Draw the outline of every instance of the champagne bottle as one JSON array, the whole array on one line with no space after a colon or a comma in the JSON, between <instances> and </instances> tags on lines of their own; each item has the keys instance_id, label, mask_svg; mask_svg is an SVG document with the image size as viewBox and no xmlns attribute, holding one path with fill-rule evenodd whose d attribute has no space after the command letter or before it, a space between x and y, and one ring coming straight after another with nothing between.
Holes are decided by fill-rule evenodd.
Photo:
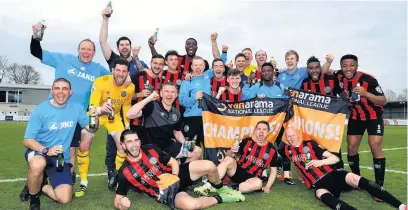
<instances>
[{"instance_id":1,"label":"champagne bottle","mask_svg":"<svg viewBox=\"0 0 408 210\"><path fill-rule=\"evenodd\" d=\"M107 16L105 17L109 17L107 18L111 17L112 11L113 13L112 7L112 3L110 0L106 8L110 10L110 13L105 15Z\"/></svg>"},{"instance_id":2,"label":"champagne bottle","mask_svg":"<svg viewBox=\"0 0 408 210\"><path fill-rule=\"evenodd\" d=\"M109 121L113 121L114 119L114 110L112 104L111 98L109 96L107 99L107 103L111 105L112 107L112 111L108 113L108 119Z\"/></svg>"},{"instance_id":3,"label":"champagne bottle","mask_svg":"<svg viewBox=\"0 0 408 210\"><path fill-rule=\"evenodd\" d=\"M91 129L95 129L96 127L96 117L91 115L95 114L94 113L90 113L89 118L89 128ZM93 110L94 106L92 103L89 108L90 111L92 108Z\"/></svg>"},{"instance_id":4,"label":"champagne bottle","mask_svg":"<svg viewBox=\"0 0 408 210\"><path fill-rule=\"evenodd\" d=\"M34 38L39 41L42 41L45 29L45 20L42 20L40 23L42 24L41 28L38 30Z\"/></svg>"},{"instance_id":5,"label":"champagne bottle","mask_svg":"<svg viewBox=\"0 0 408 210\"><path fill-rule=\"evenodd\" d=\"M64 169L64 156L63 151L60 151L57 156L56 167L57 172L62 172ZM63 146L62 144L61 147Z\"/></svg>"}]
</instances>

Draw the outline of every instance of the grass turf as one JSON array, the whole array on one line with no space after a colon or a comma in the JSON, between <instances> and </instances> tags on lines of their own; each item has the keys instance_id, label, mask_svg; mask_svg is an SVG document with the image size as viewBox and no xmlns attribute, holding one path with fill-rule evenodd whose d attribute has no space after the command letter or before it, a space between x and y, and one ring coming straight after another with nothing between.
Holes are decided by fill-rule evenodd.
<instances>
[{"instance_id":1,"label":"grass turf","mask_svg":"<svg viewBox=\"0 0 408 210\"><path fill-rule=\"evenodd\" d=\"M259 193L260 192L247 194L245 202L216 205L211 209L283 209L311 209L318 210L327 208L314 197L312 190L307 190L305 186L298 180L296 171L294 173L296 184L295 186L288 186L278 180L274 185L269 194ZM1 157L0 161L2 169L0 171L0 180L26 177L27 167L24 157L24 147L22 144L26 123L12 122L0 122L0 151ZM74 198L72 202L66 205L59 205L45 196L41 196L41 203L42 209L99 209L113 209L113 203L114 193L107 191L107 180L106 176L97 176L93 177L89 177L89 189L84 197L78 199ZM20 201L18 196L25 181L7 182L0 182L0 184L3 194L0 198L0 209L15 209L28 208L28 203L24 203ZM106 132L101 129L97 134L91 147L90 157L91 159L89 173L103 173L107 170L104 164L105 146L105 138ZM353 192L342 193L341 199L345 201L358 209L394 209L385 203L378 203L373 200L368 193L361 191L351 191ZM385 178L385 188L404 203L407 203L407 174L387 172ZM387 126L385 129L385 134L383 144L383 148L394 148L407 147L407 128ZM390 169L407 172L407 149L398 150L384 151L387 161L387 169ZM131 192L130 191L129 196L133 204L131 209L151 209L157 210L169 208L148 197ZM360 165L365 166L372 167L372 157L370 152L360 153ZM367 169L361 169L362 175L372 180L374 179L374 171ZM360 145L360 151L369 150L366 135ZM342 147L342 151L346 153L346 142L344 138ZM78 187L79 178L77 178L77 184L74 189ZM343 160L347 159L343 154Z\"/></svg>"}]
</instances>

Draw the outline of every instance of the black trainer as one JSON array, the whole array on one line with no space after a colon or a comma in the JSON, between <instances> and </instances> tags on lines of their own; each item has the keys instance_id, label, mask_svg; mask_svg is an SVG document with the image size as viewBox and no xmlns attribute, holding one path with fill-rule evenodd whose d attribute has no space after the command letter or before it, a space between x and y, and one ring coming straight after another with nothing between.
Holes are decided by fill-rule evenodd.
<instances>
[{"instance_id":1,"label":"black trainer","mask_svg":"<svg viewBox=\"0 0 408 210\"><path fill-rule=\"evenodd\" d=\"M40 204L36 204L34 203L35 204L30 204L29 209L30 210L40 210Z\"/></svg>"},{"instance_id":2,"label":"black trainer","mask_svg":"<svg viewBox=\"0 0 408 210\"><path fill-rule=\"evenodd\" d=\"M27 182L26 182L20 194L19 195L21 201L24 202L28 201L29 197L29 191L28 187Z\"/></svg>"},{"instance_id":3,"label":"black trainer","mask_svg":"<svg viewBox=\"0 0 408 210\"><path fill-rule=\"evenodd\" d=\"M108 172L108 187L109 191L114 192L116 190L118 182L117 178L118 174L118 172L116 171L110 171L112 172Z\"/></svg>"},{"instance_id":4,"label":"black trainer","mask_svg":"<svg viewBox=\"0 0 408 210\"><path fill-rule=\"evenodd\" d=\"M292 178L284 178L283 182L287 184L288 185L295 185L295 183Z\"/></svg>"}]
</instances>

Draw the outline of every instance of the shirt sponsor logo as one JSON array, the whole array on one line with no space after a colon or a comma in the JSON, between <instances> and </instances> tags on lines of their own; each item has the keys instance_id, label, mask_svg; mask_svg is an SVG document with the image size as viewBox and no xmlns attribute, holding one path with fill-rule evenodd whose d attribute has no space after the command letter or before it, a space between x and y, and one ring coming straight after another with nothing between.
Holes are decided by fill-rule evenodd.
<instances>
[{"instance_id":1,"label":"shirt sponsor logo","mask_svg":"<svg viewBox=\"0 0 408 210\"><path fill-rule=\"evenodd\" d=\"M68 75L73 76L75 76L89 81L93 81L95 80L95 76L93 76L84 72L78 71L74 68L69 68L67 71Z\"/></svg>"},{"instance_id":2,"label":"shirt sponsor logo","mask_svg":"<svg viewBox=\"0 0 408 210\"><path fill-rule=\"evenodd\" d=\"M65 122L60 122L59 124L56 122L51 122L48 127L48 130L51 131L58 130L66 128L72 128L74 124L74 122L72 121L63 121Z\"/></svg>"}]
</instances>

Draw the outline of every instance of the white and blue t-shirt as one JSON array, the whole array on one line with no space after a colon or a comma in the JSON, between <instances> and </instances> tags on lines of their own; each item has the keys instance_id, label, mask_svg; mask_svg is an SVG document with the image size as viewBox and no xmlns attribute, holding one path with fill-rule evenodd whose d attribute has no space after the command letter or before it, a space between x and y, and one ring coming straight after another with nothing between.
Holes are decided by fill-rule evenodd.
<instances>
[{"instance_id":1,"label":"white and blue t-shirt","mask_svg":"<svg viewBox=\"0 0 408 210\"><path fill-rule=\"evenodd\" d=\"M111 74L108 70L101 65L92 61L88 64L81 62L78 57L71 54L66 54L53 52L49 52L43 49L42 54L42 63L55 68L55 79L60 78L64 78L70 81L73 93L69 99L67 103L78 103L82 105L85 110L87 109L89 102L92 85L94 80L98 77L105 75ZM52 98L51 94L49 98Z\"/></svg>"},{"instance_id":2,"label":"white and blue t-shirt","mask_svg":"<svg viewBox=\"0 0 408 210\"><path fill-rule=\"evenodd\" d=\"M48 100L35 107L30 116L25 132L24 139L34 139L42 145L48 148L60 145L63 145L64 151L64 158L66 163L70 163L70 146L77 123L83 128L89 124L89 119L83 107L79 104L72 103L62 107L57 107L51 104L50 100Z\"/></svg>"}]
</instances>

